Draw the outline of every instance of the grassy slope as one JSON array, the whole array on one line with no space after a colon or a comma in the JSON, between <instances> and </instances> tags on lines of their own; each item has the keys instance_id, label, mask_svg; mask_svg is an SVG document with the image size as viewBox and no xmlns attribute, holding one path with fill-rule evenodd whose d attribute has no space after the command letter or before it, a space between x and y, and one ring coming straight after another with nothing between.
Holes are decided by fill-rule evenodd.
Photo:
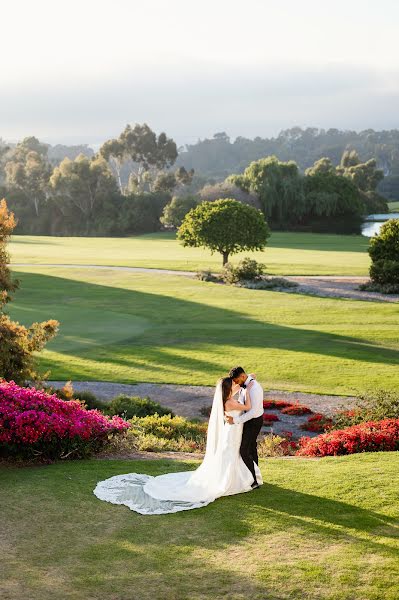
<instances>
[{"instance_id":1,"label":"grassy slope","mask_svg":"<svg viewBox=\"0 0 399 600\"><path fill-rule=\"evenodd\" d=\"M392 201L394 202L389 202L388 205L390 212L395 212L399 211L399 201Z\"/></svg>"},{"instance_id":2,"label":"grassy slope","mask_svg":"<svg viewBox=\"0 0 399 600\"><path fill-rule=\"evenodd\" d=\"M243 289L202 282L183 277L157 276L104 270L99 271L37 267L16 271L22 285L10 307L11 316L26 324L49 318L57 318L61 323L60 334L41 355L42 368L51 368L53 379L98 380L122 382L139 382L211 384L234 363L240 363L255 371L266 387L330 393L354 393L374 386L396 389L399 383L399 326L397 305L323 298Z\"/></svg>"},{"instance_id":3,"label":"grassy slope","mask_svg":"<svg viewBox=\"0 0 399 600\"><path fill-rule=\"evenodd\" d=\"M33 236L13 236L10 248L12 261L16 263L47 263L113 265L132 266L196 271L203 269L220 270L221 257L202 249L184 248L175 240L174 234L163 233L129 238L80 238ZM277 274L303 274L368 275L369 259L367 252L368 239L361 236L354 236L274 232L269 240L269 244L265 252L237 254L232 258L232 262L236 262L245 255L249 255L266 264L270 273Z\"/></svg>"},{"instance_id":4,"label":"grassy slope","mask_svg":"<svg viewBox=\"0 0 399 600\"><path fill-rule=\"evenodd\" d=\"M118 474L137 471L152 474L194 468L196 464L167 461L96 461L66 462L42 467L20 468L0 468L2 571L0 590L7 600L26 598L34 600L97 598L156 600L245 600L284 600L397 600L399 573L398 453L383 453L317 460L295 459L271 459L260 462L266 484L257 492L222 498L203 509L162 516L141 516L122 506L111 505L97 499L92 493L97 481Z\"/></svg>"}]
</instances>

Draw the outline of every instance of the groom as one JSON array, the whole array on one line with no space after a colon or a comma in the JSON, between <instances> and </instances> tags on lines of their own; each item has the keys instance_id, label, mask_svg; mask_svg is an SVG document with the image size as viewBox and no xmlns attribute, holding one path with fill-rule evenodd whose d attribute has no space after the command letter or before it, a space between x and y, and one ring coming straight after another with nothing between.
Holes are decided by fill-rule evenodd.
<instances>
[{"instance_id":1,"label":"groom","mask_svg":"<svg viewBox=\"0 0 399 600\"><path fill-rule=\"evenodd\" d=\"M243 423L243 429L242 440L240 450L241 457L253 476L254 480L251 487L255 489L259 487L256 477L254 463L258 464L257 442L257 438L263 423L263 389L258 382L247 375L242 367L237 367L231 369L229 375L235 383L241 385L238 402L244 404L245 400L246 388L249 383L253 382L249 389L251 401L251 409L239 416L233 417L224 415L229 425Z\"/></svg>"}]
</instances>

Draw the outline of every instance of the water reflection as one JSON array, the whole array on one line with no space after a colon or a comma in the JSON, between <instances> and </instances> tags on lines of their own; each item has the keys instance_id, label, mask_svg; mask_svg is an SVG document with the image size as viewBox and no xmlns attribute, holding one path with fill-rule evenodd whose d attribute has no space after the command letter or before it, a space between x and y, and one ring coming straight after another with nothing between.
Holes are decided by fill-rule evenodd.
<instances>
[{"instance_id":1,"label":"water reflection","mask_svg":"<svg viewBox=\"0 0 399 600\"><path fill-rule=\"evenodd\" d=\"M379 233L381 227L387 220L395 218L399 218L399 213L388 213L386 214L372 214L368 215L364 222L363 221L361 232L363 236L370 237L374 235Z\"/></svg>"}]
</instances>

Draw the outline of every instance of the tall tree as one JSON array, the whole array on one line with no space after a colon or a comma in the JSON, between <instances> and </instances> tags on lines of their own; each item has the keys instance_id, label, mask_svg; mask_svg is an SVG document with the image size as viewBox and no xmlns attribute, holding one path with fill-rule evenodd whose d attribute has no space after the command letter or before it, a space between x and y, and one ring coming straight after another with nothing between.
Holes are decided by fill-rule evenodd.
<instances>
[{"instance_id":1,"label":"tall tree","mask_svg":"<svg viewBox=\"0 0 399 600\"><path fill-rule=\"evenodd\" d=\"M118 139L124 148L126 157L130 159L132 164L131 179L135 179L138 189L142 183L143 175L151 171L155 172L169 167L173 165L178 155L176 143L163 132L157 136L145 122L143 125L137 124L133 127L127 125Z\"/></svg>"},{"instance_id":2,"label":"tall tree","mask_svg":"<svg viewBox=\"0 0 399 600\"><path fill-rule=\"evenodd\" d=\"M232 182L247 192L253 193L257 195L261 204L262 210L266 218L275 223L282 224L292 218L299 218L303 213L305 208L303 188L303 183L296 163L292 161L286 162L279 161L274 155L252 162L245 170L242 175L233 175L227 178L227 182Z\"/></svg>"},{"instance_id":3,"label":"tall tree","mask_svg":"<svg viewBox=\"0 0 399 600\"><path fill-rule=\"evenodd\" d=\"M67 158L63 160L59 166L55 168L50 180L50 185L56 196L61 211L65 210L66 206L70 205L79 211L81 217L85 224L85 233L90 234L95 207L104 196L115 193L117 190L116 182L104 158L98 157L94 157L90 159L83 155L80 155L73 161Z\"/></svg>"},{"instance_id":4,"label":"tall tree","mask_svg":"<svg viewBox=\"0 0 399 600\"><path fill-rule=\"evenodd\" d=\"M125 156L126 152L125 147L122 142L118 139L112 139L105 142L100 149L99 153L105 160L110 162L111 166L115 172L120 192L123 193L123 189L121 177L121 169L123 164L125 160Z\"/></svg>"},{"instance_id":5,"label":"tall tree","mask_svg":"<svg viewBox=\"0 0 399 600\"><path fill-rule=\"evenodd\" d=\"M28 137L18 144L13 149L7 159L4 169L6 177L6 183L9 188L14 189L21 190L33 204L36 216L38 216L40 205L46 200L51 167L47 159L47 145L41 143L34 137Z\"/></svg>"}]
</instances>

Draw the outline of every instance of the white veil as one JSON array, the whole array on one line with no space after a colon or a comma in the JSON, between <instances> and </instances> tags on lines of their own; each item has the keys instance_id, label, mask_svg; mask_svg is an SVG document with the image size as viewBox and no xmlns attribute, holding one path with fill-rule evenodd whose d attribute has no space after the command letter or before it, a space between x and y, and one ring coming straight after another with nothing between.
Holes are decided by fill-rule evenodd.
<instances>
[{"instance_id":1,"label":"white veil","mask_svg":"<svg viewBox=\"0 0 399 600\"><path fill-rule=\"evenodd\" d=\"M208 427L206 450L204 460L196 470L177 473L172 473L152 478L143 486L146 493L159 500L172 500L201 503L213 501L218 496L224 485L222 468L223 430L225 425L221 381L216 387Z\"/></svg>"}]
</instances>

